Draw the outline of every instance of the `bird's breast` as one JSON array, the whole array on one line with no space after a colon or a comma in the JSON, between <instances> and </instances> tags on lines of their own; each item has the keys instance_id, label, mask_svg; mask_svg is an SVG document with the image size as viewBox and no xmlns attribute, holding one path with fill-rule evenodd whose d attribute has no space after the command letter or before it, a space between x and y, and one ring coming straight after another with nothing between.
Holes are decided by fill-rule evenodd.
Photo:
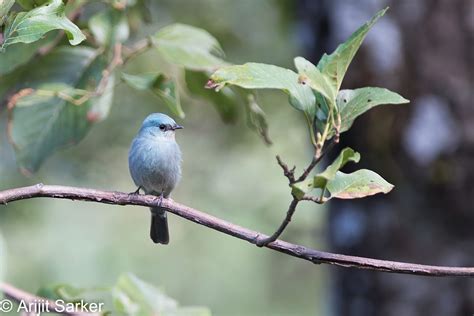
<instances>
[{"instance_id":1,"label":"bird's breast","mask_svg":"<svg viewBox=\"0 0 474 316\"><path fill-rule=\"evenodd\" d=\"M137 186L141 186L148 192L162 193L163 190L167 196L178 182L181 176L181 153L178 144L174 141L170 139L155 138L149 137L137 137L132 144L129 155L129 162L130 172L134 181Z\"/></svg>"}]
</instances>

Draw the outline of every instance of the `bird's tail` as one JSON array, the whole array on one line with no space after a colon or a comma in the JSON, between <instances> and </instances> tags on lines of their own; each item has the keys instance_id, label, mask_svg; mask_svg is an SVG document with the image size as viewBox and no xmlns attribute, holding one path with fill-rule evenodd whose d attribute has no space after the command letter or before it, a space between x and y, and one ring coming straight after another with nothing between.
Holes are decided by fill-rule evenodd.
<instances>
[{"instance_id":1,"label":"bird's tail","mask_svg":"<svg viewBox=\"0 0 474 316\"><path fill-rule=\"evenodd\" d=\"M154 243L167 244L169 243L169 235L167 217L166 211L161 208L157 207L152 207L154 208L150 208L152 217L151 220L150 236Z\"/></svg>"}]
</instances>

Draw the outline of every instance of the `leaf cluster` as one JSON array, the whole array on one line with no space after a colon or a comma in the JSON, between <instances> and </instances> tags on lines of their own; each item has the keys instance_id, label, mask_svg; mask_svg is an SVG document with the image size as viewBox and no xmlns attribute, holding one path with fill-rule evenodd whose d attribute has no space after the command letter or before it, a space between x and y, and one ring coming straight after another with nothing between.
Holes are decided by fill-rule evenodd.
<instances>
[{"instance_id":1,"label":"leaf cluster","mask_svg":"<svg viewBox=\"0 0 474 316\"><path fill-rule=\"evenodd\" d=\"M104 303L101 315L120 315L143 316L153 315L174 316L210 316L211 312L208 308L195 306L180 306L177 301L167 295L160 289L140 279L131 273L127 273L120 276L115 285L110 287L90 288L78 288L69 284L57 284L41 287L36 294L41 297L56 301L61 300L67 303L78 303L82 301L93 303Z\"/></svg>"},{"instance_id":2,"label":"leaf cluster","mask_svg":"<svg viewBox=\"0 0 474 316\"><path fill-rule=\"evenodd\" d=\"M151 93L174 115L183 119L185 115L180 96L184 91L198 95L213 104L225 122L235 122L239 105L244 104L248 126L259 134L267 144L271 144L265 113L256 101L253 91L261 89L276 89L288 94L290 105L304 114L308 125L309 137L315 149L313 161L319 161L329 144L339 142L340 135L350 129L355 119L373 107L384 104L399 104L409 102L396 93L383 88L367 87L351 90L341 89L343 80L351 62L371 27L384 15L387 9L382 10L357 30L331 54L324 54L316 65L300 56L294 59L296 71L269 64L253 63L234 65L225 60L223 50L218 41L206 31L189 25L173 24L160 29L154 34L128 45L131 34L129 15L141 5L140 1L110 1L78 20L88 2L77 2L65 5L61 0L35 1L23 0L15 5L14 1L2 1L0 7L3 35L0 57L0 98L8 98L8 132L10 140L15 149L19 166L25 172L35 172L45 159L58 149L81 141L94 124L106 118L112 106L115 87L123 82L140 93ZM357 198L391 190L392 186L373 171L361 170L348 174L339 171L348 161L358 162L361 155L346 147L337 159L322 172L307 179L308 173L291 184L293 195L300 199L316 193L313 198L323 202L333 198ZM134 73L123 72L124 65L148 50L155 50L165 62L181 71ZM219 92L202 89L207 80L206 86Z\"/></svg>"},{"instance_id":3,"label":"leaf cluster","mask_svg":"<svg viewBox=\"0 0 474 316\"><path fill-rule=\"evenodd\" d=\"M331 55L324 54L316 65L302 57L295 57L294 62L296 71L272 65L257 63L248 63L241 65L233 65L222 67L212 74L208 86L220 90L227 86L238 86L245 89L274 89L281 90L289 96L289 104L303 113L308 124L310 138L315 149L314 160L319 161L324 152L323 150L330 142L339 143L340 134L349 130L356 118L375 106L386 104L401 104L409 101L396 93L383 88L373 87L367 87L351 90L341 90L342 82L350 64L368 32L378 19L384 15L388 8L376 13L373 18L358 29L343 43L339 45ZM290 180L293 195L298 199L309 198L308 194L317 189L318 196L310 197L313 201L324 202L332 198L358 198L375 194L388 192L394 187L373 171L363 169L349 174L339 171L348 161L359 162L360 154L349 148L344 148L334 162L322 172L311 178L306 179L306 175L299 181L294 182Z\"/></svg>"},{"instance_id":4,"label":"leaf cluster","mask_svg":"<svg viewBox=\"0 0 474 316\"><path fill-rule=\"evenodd\" d=\"M2 1L0 5L0 30L3 40L0 44L0 99L7 103L9 139L15 150L19 167L26 174L35 172L47 158L59 149L78 143L85 137L93 125L107 118L113 104L114 91L118 85L125 84L140 93L150 93L176 117L184 118L185 112L181 104L181 94L192 93L210 102L227 123L235 123L241 106L247 113L248 125L268 139L265 115L254 99L247 101L247 94L227 88L219 94L203 89L209 74L220 67L227 65L222 48L216 39L204 29L178 23L161 28L153 35L140 39L133 39L132 19L146 11L144 1L106 1L101 4L84 1L71 1L66 4L59 0L40 1L36 0ZM168 71L153 71L142 73L131 73L124 71L127 64L149 50L155 50L167 65Z\"/></svg>"}]
</instances>

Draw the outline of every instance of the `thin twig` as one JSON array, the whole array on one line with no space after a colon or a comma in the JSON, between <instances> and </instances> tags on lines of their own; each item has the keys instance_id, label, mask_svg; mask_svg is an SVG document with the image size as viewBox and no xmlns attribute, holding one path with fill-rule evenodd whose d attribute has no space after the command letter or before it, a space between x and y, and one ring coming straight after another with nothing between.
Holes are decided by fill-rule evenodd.
<instances>
[{"instance_id":1,"label":"thin twig","mask_svg":"<svg viewBox=\"0 0 474 316\"><path fill-rule=\"evenodd\" d=\"M143 53L147 50L152 47L152 42L150 38L146 38L141 40L134 44L131 48L125 47L124 48L124 53L123 64L125 64L130 60L138 55Z\"/></svg>"},{"instance_id":2,"label":"thin twig","mask_svg":"<svg viewBox=\"0 0 474 316\"><path fill-rule=\"evenodd\" d=\"M320 204L324 203L324 197L318 198L307 195L299 199L292 193L292 200L289 205L288 210L285 217L280 225L276 231L269 237L264 238L258 237L256 243L257 246L262 247L278 239L283 232L291 221L292 217L296 210L298 203L302 200L311 201ZM290 187L296 183L304 181L324 156L332 147L336 141L332 141L323 152L316 150L312 160L310 164L303 172L299 178L295 179L294 171L296 167L289 169L288 165L282 161L279 155L276 156L278 164L280 165L284 172L284 175L288 178Z\"/></svg>"},{"instance_id":3,"label":"thin twig","mask_svg":"<svg viewBox=\"0 0 474 316\"><path fill-rule=\"evenodd\" d=\"M320 197L318 197L310 195L304 195L301 199L300 197L300 201L309 201L313 202L317 204L324 204L326 201L323 194L325 192L323 191Z\"/></svg>"},{"instance_id":4,"label":"thin twig","mask_svg":"<svg viewBox=\"0 0 474 316\"><path fill-rule=\"evenodd\" d=\"M299 182L304 181L311 172L322 159L332 148L335 144L336 142L334 141L330 143L329 144L325 150L320 153L321 154L315 153L315 154L310 164L304 171L298 179L296 179L296 182Z\"/></svg>"},{"instance_id":5,"label":"thin twig","mask_svg":"<svg viewBox=\"0 0 474 316\"><path fill-rule=\"evenodd\" d=\"M289 182L290 185L295 183L296 182L294 174L294 172L296 168L296 166L295 166L291 169L289 169L288 165L282 161L281 157L278 154L276 157L278 163L283 170L285 176L288 178Z\"/></svg>"},{"instance_id":6,"label":"thin twig","mask_svg":"<svg viewBox=\"0 0 474 316\"><path fill-rule=\"evenodd\" d=\"M258 247L262 247L278 239L279 237L283 232L287 226L291 221L293 215L299 202L299 200L295 197L293 197L293 199L290 204L286 215L285 218L278 228L271 236L263 238L257 237L257 239L255 243Z\"/></svg>"},{"instance_id":7,"label":"thin twig","mask_svg":"<svg viewBox=\"0 0 474 316\"><path fill-rule=\"evenodd\" d=\"M278 240L266 245L267 248L317 264L324 263L339 266L387 272L431 276L455 276L474 277L474 267L444 267L389 261L337 254L315 250L302 246ZM118 205L137 205L151 207L156 207L160 202L159 197L148 195L135 195L126 193L65 186L53 186L40 184L32 186L0 191L0 204L21 200L42 197L88 201ZM171 213L193 222L249 242L255 244L258 237L268 237L255 231L239 226L168 199L163 199L160 205Z\"/></svg>"},{"instance_id":8,"label":"thin twig","mask_svg":"<svg viewBox=\"0 0 474 316\"><path fill-rule=\"evenodd\" d=\"M107 68L102 71L102 76L95 90L82 96L82 97L76 100L77 104L82 104L87 101L94 97L98 97L103 95L106 89L111 76L117 66L123 65L122 54L122 44L118 43L114 45L113 57Z\"/></svg>"}]
</instances>

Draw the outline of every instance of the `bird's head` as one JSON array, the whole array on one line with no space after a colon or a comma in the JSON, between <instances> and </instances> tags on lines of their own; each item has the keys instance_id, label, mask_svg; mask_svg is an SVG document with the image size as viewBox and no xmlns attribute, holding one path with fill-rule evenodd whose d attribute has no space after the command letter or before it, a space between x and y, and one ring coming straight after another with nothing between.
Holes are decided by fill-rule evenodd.
<instances>
[{"instance_id":1,"label":"bird's head","mask_svg":"<svg viewBox=\"0 0 474 316\"><path fill-rule=\"evenodd\" d=\"M175 130L184 128L179 125L170 117L164 114L160 113L153 113L148 116L143 122L142 126L139 133L146 133L155 136L167 137L174 138Z\"/></svg>"}]
</instances>

